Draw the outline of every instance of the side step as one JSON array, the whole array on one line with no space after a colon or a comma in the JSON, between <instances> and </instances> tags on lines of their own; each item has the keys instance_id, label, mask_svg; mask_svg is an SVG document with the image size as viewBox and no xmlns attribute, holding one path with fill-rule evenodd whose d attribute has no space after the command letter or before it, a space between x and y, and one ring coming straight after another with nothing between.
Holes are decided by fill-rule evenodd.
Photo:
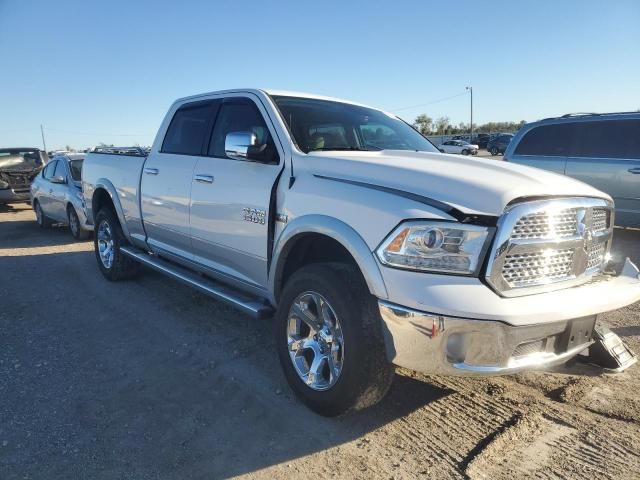
<instances>
[{"instance_id":1,"label":"side step","mask_svg":"<svg viewBox=\"0 0 640 480\"><path fill-rule=\"evenodd\" d=\"M206 277L198 274L175 264L130 247L121 247L121 252L141 264L151 268L199 290L215 299L222 301L253 317L261 319L273 316L273 309L271 306L245 294Z\"/></svg>"}]
</instances>

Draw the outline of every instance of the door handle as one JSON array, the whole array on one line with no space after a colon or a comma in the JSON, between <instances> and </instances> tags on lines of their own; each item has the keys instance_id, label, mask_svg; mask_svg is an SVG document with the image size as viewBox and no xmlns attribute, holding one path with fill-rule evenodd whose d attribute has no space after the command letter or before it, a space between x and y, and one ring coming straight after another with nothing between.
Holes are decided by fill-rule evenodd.
<instances>
[{"instance_id":1,"label":"door handle","mask_svg":"<svg viewBox=\"0 0 640 480\"><path fill-rule=\"evenodd\" d=\"M638 168L632 168L628 169L628 172L632 174L640 174L640 167Z\"/></svg>"},{"instance_id":2,"label":"door handle","mask_svg":"<svg viewBox=\"0 0 640 480\"><path fill-rule=\"evenodd\" d=\"M159 171L157 168L153 168L146 167L144 168L144 172L145 174L154 175L158 175Z\"/></svg>"},{"instance_id":3,"label":"door handle","mask_svg":"<svg viewBox=\"0 0 640 480\"><path fill-rule=\"evenodd\" d=\"M200 183L206 183L210 184L214 182L214 177L210 175L195 174L194 178L195 180Z\"/></svg>"}]
</instances>

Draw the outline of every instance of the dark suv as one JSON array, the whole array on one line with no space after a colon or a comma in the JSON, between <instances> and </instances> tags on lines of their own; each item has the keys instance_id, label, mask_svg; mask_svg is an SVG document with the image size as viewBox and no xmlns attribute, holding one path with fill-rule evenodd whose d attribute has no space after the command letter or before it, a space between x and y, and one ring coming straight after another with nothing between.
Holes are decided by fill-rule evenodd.
<instances>
[{"instance_id":1,"label":"dark suv","mask_svg":"<svg viewBox=\"0 0 640 480\"><path fill-rule=\"evenodd\" d=\"M549 170L575 178L609 194L615 201L615 225L640 228L640 112L624 113L596 114L571 114L556 118L550 118L524 125L518 132L505 153L505 160Z\"/></svg>"},{"instance_id":2,"label":"dark suv","mask_svg":"<svg viewBox=\"0 0 640 480\"><path fill-rule=\"evenodd\" d=\"M487 149L493 156L497 156L499 154L504 154L509 144L515 135L512 134L500 134L491 139L487 144Z\"/></svg>"}]
</instances>

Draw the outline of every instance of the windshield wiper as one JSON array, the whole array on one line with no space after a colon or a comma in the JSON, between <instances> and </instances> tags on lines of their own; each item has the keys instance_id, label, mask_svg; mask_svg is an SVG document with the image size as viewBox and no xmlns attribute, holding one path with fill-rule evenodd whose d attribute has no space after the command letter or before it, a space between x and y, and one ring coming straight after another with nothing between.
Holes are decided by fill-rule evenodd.
<instances>
[{"instance_id":1,"label":"windshield wiper","mask_svg":"<svg viewBox=\"0 0 640 480\"><path fill-rule=\"evenodd\" d=\"M383 149L378 147L372 148L367 148L351 146L346 147L323 147L310 149L309 152L314 151L379 151Z\"/></svg>"}]
</instances>

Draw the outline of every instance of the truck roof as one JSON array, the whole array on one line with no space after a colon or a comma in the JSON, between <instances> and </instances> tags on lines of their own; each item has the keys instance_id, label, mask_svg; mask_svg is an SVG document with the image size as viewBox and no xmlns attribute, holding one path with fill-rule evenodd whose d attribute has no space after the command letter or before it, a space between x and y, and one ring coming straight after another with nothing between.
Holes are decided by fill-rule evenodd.
<instances>
[{"instance_id":1,"label":"truck roof","mask_svg":"<svg viewBox=\"0 0 640 480\"><path fill-rule=\"evenodd\" d=\"M380 110L379 108L373 107L348 100L337 98L302 92L271 89L245 88L240 88L236 89L232 89L208 92L180 98L175 101L178 102L182 102L186 100L193 100L198 98L217 94L238 93L249 93L258 94L262 93L271 96L286 96L306 98L330 101L338 102Z\"/></svg>"}]
</instances>

